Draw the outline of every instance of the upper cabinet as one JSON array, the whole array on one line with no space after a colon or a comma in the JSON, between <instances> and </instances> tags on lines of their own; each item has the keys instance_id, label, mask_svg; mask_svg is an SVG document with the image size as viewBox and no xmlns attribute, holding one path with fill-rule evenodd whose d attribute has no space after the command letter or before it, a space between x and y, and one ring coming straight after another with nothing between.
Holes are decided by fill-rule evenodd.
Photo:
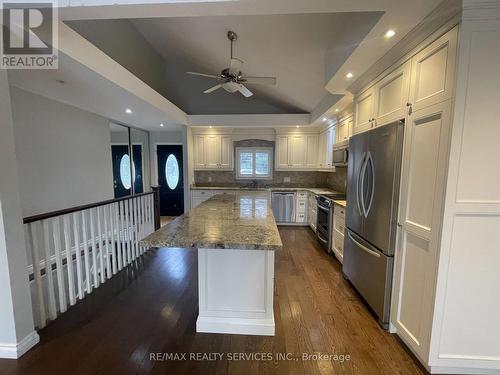
<instances>
[{"instance_id":1,"label":"upper cabinet","mask_svg":"<svg viewBox=\"0 0 500 375\"><path fill-rule=\"evenodd\" d=\"M403 118L406 116L410 82L411 61L408 61L390 73L375 85L375 111L374 115L375 119L374 126L377 126L389 123Z\"/></svg>"},{"instance_id":2,"label":"upper cabinet","mask_svg":"<svg viewBox=\"0 0 500 375\"><path fill-rule=\"evenodd\" d=\"M216 134L202 135L196 134L193 136L194 158L194 170L233 170L233 149L232 140L230 135L220 135Z\"/></svg>"},{"instance_id":3,"label":"upper cabinet","mask_svg":"<svg viewBox=\"0 0 500 375\"><path fill-rule=\"evenodd\" d=\"M277 170L292 169L313 169L317 168L317 164L318 134L312 134L294 133L292 134L285 134L277 135L276 139L275 160L275 166Z\"/></svg>"},{"instance_id":4,"label":"upper cabinet","mask_svg":"<svg viewBox=\"0 0 500 375\"><path fill-rule=\"evenodd\" d=\"M333 162L333 146L335 142L335 138L336 130L335 126L331 126L324 131L319 134L318 160L318 166L321 170L330 169L334 169Z\"/></svg>"},{"instance_id":5,"label":"upper cabinet","mask_svg":"<svg viewBox=\"0 0 500 375\"><path fill-rule=\"evenodd\" d=\"M442 102L451 98L453 94L454 86L454 77L457 47L458 28L454 28L429 45L413 57L412 62L411 85L409 102L414 111Z\"/></svg>"},{"instance_id":6,"label":"upper cabinet","mask_svg":"<svg viewBox=\"0 0 500 375\"><path fill-rule=\"evenodd\" d=\"M363 89L354 97L354 113L353 134L361 133L374 127L384 125L405 118L407 114L447 100L452 97L457 45L457 28L454 28L421 50L408 60L387 74L381 76L374 84L370 84L367 89Z\"/></svg>"},{"instance_id":7,"label":"upper cabinet","mask_svg":"<svg viewBox=\"0 0 500 375\"><path fill-rule=\"evenodd\" d=\"M348 117L341 118L336 126L336 136L335 143L343 142L344 141L348 140L352 133L353 120L352 115L346 116Z\"/></svg>"},{"instance_id":8,"label":"upper cabinet","mask_svg":"<svg viewBox=\"0 0 500 375\"><path fill-rule=\"evenodd\" d=\"M357 134L365 131L371 128L374 120L375 96L375 91L373 87L372 87L354 98L354 106L355 120L353 126L353 134Z\"/></svg>"}]
</instances>

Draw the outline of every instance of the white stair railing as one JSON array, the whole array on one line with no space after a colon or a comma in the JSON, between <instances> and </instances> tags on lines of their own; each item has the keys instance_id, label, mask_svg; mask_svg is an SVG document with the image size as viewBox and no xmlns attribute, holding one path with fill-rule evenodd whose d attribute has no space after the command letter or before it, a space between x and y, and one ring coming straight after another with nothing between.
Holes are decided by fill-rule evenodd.
<instances>
[{"instance_id":1,"label":"white stair railing","mask_svg":"<svg viewBox=\"0 0 500 375\"><path fill-rule=\"evenodd\" d=\"M154 231L158 224L157 192L150 192L35 216L24 219L28 256L28 268L36 327L42 328L51 320L55 319L76 303L144 254L147 249L139 245L139 241Z\"/></svg>"}]
</instances>

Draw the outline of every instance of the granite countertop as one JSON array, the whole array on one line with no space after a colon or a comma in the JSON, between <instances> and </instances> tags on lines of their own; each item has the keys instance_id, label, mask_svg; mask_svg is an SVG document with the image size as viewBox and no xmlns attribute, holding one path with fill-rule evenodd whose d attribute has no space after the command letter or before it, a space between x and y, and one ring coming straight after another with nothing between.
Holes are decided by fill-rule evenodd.
<instances>
[{"instance_id":1,"label":"granite countertop","mask_svg":"<svg viewBox=\"0 0 500 375\"><path fill-rule=\"evenodd\" d=\"M145 247L165 247L188 248L267 250L279 250L283 247L272 211L270 199L267 194L257 195L242 192L234 195L225 195L219 194L212 197L178 218L148 236L139 243Z\"/></svg>"},{"instance_id":2,"label":"granite countertop","mask_svg":"<svg viewBox=\"0 0 500 375\"><path fill-rule=\"evenodd\" d=\"M332 194L337 192L333 190L328 188L322 188L300 187L261 187L255 188L247 187L241 188L243 187L234 187L236 186L229 187L213 186L209 187L205 186L191 186L191 190L236 190L245 191L243 190L252 191L309 191L315 194Z\"/></svg>"},{"instance_id":3,"label":"granite countertop","mask_svg":"<svg viewBox=\"0 0 500 375\"><path fill-rule=\"evenodd\" d=\"M346 208L346 200L333 200L334 203L345 208Z\"/></svg>"}]
</instances>

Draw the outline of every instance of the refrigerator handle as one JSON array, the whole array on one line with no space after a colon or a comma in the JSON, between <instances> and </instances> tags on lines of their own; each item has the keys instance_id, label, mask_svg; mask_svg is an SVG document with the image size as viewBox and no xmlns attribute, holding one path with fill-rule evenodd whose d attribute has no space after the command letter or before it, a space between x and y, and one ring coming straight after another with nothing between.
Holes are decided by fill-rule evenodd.
<instances>
[{"instance_id":1,"label":"refrigerator handle","mask_svg":"<svg viewBox=\"0 0 500 375\"><path fill-rule=\"evenodd\" d=\"M364 212L364 210L362 204L363 204L362 197L362 186L361 181L363 173L364 167L365 162L366 152L364 152L362 157L362 161L360 170L358 174L356 190L357 205L360 216L363 216Z\"/></svg>"},{"instance_id":2,"label":"refrigerator handle","mask_svg":"<svg viewBox=\"0 0 500 375\"><path fill-rule=\"evenodd\" d=\"M370 152L369 151L367 158L365 171L368 166L371 170L371 188L369 201L366 209L365 216L366 217L368 217L373 201L374 197L375 183L375 175L373 158Z\"/></svg>"},{"instance_id":3,"label":"refrigerator handle","mask_svg":"<svg viewBox=\"0 0 500 375\"><path fill-rule=\"evenodd\" d=\"M358 242L358 241L354 239L350 232L348 232L348 235L349 237L354 243L356 245L362 250L375 257L380 258L381 255L377 252L372 250Z\"/></svg>"}]
</instances>

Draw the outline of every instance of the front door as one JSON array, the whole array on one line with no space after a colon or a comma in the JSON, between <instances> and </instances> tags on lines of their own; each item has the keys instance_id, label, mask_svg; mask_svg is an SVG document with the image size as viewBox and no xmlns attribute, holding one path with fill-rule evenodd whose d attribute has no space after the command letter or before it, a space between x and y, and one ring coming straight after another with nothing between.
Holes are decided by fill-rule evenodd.
<instances>
[{"instance_id":1,"label":"front door","mask_svg":"<svg viewBox=\"0 0 500 375\"><path fill-rule=\"evenodd\" d=\"M183 171L182 145L157 145L158 183L160 187L160 212L161 216L177 216L184 213L184 194Z\"/></svg>"}]
</instances>

